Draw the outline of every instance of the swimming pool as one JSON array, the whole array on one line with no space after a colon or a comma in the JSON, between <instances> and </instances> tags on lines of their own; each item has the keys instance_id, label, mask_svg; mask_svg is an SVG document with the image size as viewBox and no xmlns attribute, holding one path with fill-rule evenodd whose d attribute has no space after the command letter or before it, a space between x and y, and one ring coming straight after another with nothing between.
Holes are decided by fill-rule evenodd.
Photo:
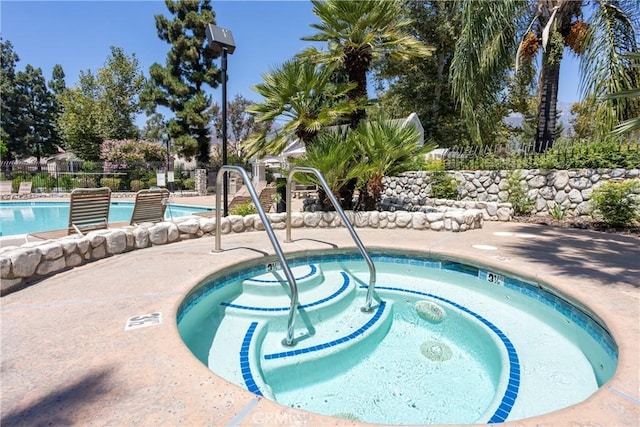
<instances>
[{"instance_id":1,"label":"swimming pool","mask_svg":"<svg viewBox=\"0 0 640 427\"><path fill-rule=\"evenodd\" d=\"M593 314L566 301L551 289L505 276L497 272L443 259L426 258L422 253L373 253L378 275L379 304L373 314L360 313L369 271L361 258L353 253L298 255L291 261L301 294L295 347L283 347L280 342L285 335L288 301L286 281L269 260L225 270L195 288L183 302L177 314L180 334L194 355L218 375L254 393L291 407L343 418L385 424L481 423L511 421L555 411L588 398L614 373L617 362L617 346ZM420 306L441 317L440 322L415 309Z\"/></svg>"},{"instance_id":2,"label":"swimming pool","mask_svg":"<svg viewBox=\"0 0 640 427\"><path fill-rule=\"evenodd\" d=\"M0 202L0 236L16 235L51 230L65 229L68 225L69 211L69 202ZM134 202L111 202L109 217L109 222L129 221L133 210ZM191 215L193 213L213 210L209 208L169 204L164 217L168 219Z\"/></svg>"}]
</instances>

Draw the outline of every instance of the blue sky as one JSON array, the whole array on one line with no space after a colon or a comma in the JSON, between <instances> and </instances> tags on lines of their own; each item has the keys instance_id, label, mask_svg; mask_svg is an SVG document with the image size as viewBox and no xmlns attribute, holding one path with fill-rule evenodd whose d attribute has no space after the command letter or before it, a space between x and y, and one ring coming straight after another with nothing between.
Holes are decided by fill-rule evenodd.
<instances>
[{"instance_id":1,"label":"blue sky","mask_svg":"<svg viewBox=\"0 0 640 427\"><path fill-rule=\"evenodd\" d=\"M164 64L169 45L157 37L154 15L159 14L169 15L164 2L159 0L135 1L48 1L0 0L0 32L3 39L11 41L21 61L16 66L20 71L28 64L42 69L46 79L50 79L53 66L60 63L65 71L67 87L75 84L80 71L89 69L94 72L103 66L112 46L122 47L127 54L135 54L140 62L141 69L148 77L148 68L155 62ZM216 24L232 31L237 47L235 53L229 57L228 66L229 80L227 91L229 100L237 94L258 102L260 97L250 88L261 81L261 74L292 57L310 44L299 39L316 32L308 25L317 21L309 1L214 1L212 6L216 14ZM577 60L568 51L562 64L559 101L574 102L580 100L577 91L579 77ZM212 92L215 100L221 102L221 88Z\"/></svg>"}]
</instances>

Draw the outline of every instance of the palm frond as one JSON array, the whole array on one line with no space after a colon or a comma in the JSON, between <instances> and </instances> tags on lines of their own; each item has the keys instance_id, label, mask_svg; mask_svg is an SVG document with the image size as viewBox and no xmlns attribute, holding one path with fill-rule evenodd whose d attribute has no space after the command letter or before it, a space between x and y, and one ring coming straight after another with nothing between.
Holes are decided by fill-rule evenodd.
<instances>
[{"instance_id":1,"label":"palm frond","mask_svg":"<svg viewBox=\"0 0 640 427\"><path fill-rule=\"evenodd\" d=\"M634 59L626 53L638 53L638 42L636 33L637 21L640 16L640 5L636 2L627 2L616 4L618 2L602 1L592 14L585 43L585 50L580 63L581 75L580 88L582 95L593 94L600 98L606 95L634 89L640 86L640 72L637 67L638 59ZM604 100L610 104L612 113L617 117L623 117L628 106L628 102L622 98L611 97Z\"/></svg>"},{"instance_id":2,"label":"palm frond","mask_svg":"<svg viewBox=\"0 0 640 427\"><path fill-rule=\"evenodd\" d=\"M483 121L481 112L482 106L495 102L501 80L511 66L517 44L518 24L524 15L530 12L525 3L515 0L508 0L497 2L479 2L471 0L460 0L463 24L452 62L452 90L467 124L469 133L476 142L482 141L483 130L496 126L491 122Z\"/></svg>"}]
</instances>

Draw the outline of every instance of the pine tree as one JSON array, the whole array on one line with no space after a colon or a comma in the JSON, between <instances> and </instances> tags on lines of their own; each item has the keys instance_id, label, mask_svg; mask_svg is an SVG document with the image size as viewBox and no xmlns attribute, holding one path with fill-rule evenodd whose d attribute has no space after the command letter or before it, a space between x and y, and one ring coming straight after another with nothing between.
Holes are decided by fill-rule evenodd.
<instances>
[{"instance_id":1,"label":"pine tree","mask_svg":"<svg viewBox=\"0 0 640 427\"><path fill-rule=\"evenodd\" d=\"M19 139L17 135L17 126L18 114L16 102L15 80L16 74L15 67L19 59L18 55L14 52L12 42L0 40L0 57L1 55L0 68L0 140L7 150L3 155L3 160L9 160L14 158L15 152L19 144Z\"/></svg>"},{"instance_id":2,"label":"pine tree","mask_svg":"<svg viewBox=\"0 0 640 427\"><path fill-rule=\"evenodd\" d=\"M209 0L193 1L179 1L165 0L166 5L173 18L171 20L163 15L155 15L158 37L171 45L164 67L157 63L150 66L150 81L142 95L147 107L148 112L152 112L157 105L165 106L175 113L175 117L168 122L168 131L178 152L188 158L196 157L199 164L210 163L210 124L213 115L210 108L212 101L211 97L204 92L205 84L215 89L220 81L220 75L214 61L219 54L208 47L206 36L206 29L209 23L215 23L215 16Z\"/></svg>"},{"instance_id":3,"label":"pine tree","mask_svg":"<svg viewBox=\"0 0 640 427\"><path fill-rule=\"evenodd\" d=\"M54 149L55 131L54 126L56 114L55 98L48 89L41 69L28 64L23 71L16 73L15 86L17 93L17 109L19 113L17 124L18 136L21 142L16 150L17 154L26 155L24 154L36 155L39 163L42 156L53 153Z\"/></svg>"},{"instance_id":4,"label":"pine tree","mask_svg":"<svg viewBox=\"0 0 640 427\"><path fill-rule=\"evenodd\" d=\"M58 146L64 145L57 125L58 120L63 112L62 104L59 99L60 96L66 88L65 74L61 65L56 63L52 71L52 77L48 83L48 87L53 96L53 109L54 131L52 139L52 143Z\"/></svg>"},{"instance_id":5,"label":"pine tree","mask_svg":"<svg viewBox=\"0 0 640 427\"><path fill-rule=\"evenodd\" d=\"M62 93L66 87L65 74L61 65L56 63L52 71L52 79L49 81L48 86L52 93L56 96Z\"/></svg>"}]
</instances>

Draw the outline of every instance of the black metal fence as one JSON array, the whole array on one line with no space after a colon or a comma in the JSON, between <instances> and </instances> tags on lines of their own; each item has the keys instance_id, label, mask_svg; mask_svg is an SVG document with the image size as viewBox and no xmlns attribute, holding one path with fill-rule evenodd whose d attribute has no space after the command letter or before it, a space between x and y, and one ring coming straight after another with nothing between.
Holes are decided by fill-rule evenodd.
<instances>
[{"instance_id":1,"label":"black metal fence","mask_svg":"<svg viewBox=\"0 0 640 427\"><path fill-rule=\"evenodd\" d=\"M163 173L166 169L166 163L157 163L130 165L123 167L105 164L100 169L83 167L83 161L67 161L31 163L12 161L0 163L0 180L12 182L13 191L17 191L20 182L27 181L32 182L32 192L41 193L64 193L69 192L75 188L87 188L108 187L113 191L136 191L158 185L157 173ZM194 170L186 170L178 167L173 171L174 181L170 187L174 191L187 190L195 189Z\"/></svg>"},{"instance_id":2,"label":"black metal fence","mask_svg":"<svg viewBox=\"0 0 640 427\"><path fill-rule=\"evenodd\" d=\"M445 169L452 170L505 170L538 168L543 169L600 168L640 168L640 142L633 143L610 142L588 143L557 144L552 147L544 146L540 152L535 150L534 144L507 146L502 145L462 146L444 149L442 155L442 159Z\"/></svg>"}]
</instances>

